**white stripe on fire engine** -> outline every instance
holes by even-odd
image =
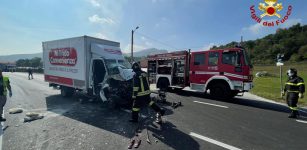
[[[248,79],[248,77],[246,76],[235,74],[233,74],[225,72],[224,75],[228,76],[233,77],[244,79]],[[195,74],[204,75],[205,74],[214,75],[218,75],[221,73],[217,72],[211,72],[199,71],[195,71]],[[192,73],[192,71],[189,72]]]
[[[248,77],[246,76],[234,74],[229,73],[225,72],[224,75],[228,76],[233,77],[244,79],[248,79]]]
[[[218,75],[220,73],[218,72],[209,72],[199,71],[195,71],[195,74],[209,74]]]

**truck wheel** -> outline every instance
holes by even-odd
[[[238,96],[236,95],[240,92],[238,91],[231,91],[231,98],[235,98],[233,97]]]
[[[61,95],[64,97],[71,97],[74,93],[74,89],[69,87],[62,86],[61,89]]]
[[[212,85],[210,89],[210,94],[214,99],[218,99],[225,100],[231,99],[231,96],[232,94],[230,89],[229,86],[222,83],[217,83],[213,85]]]

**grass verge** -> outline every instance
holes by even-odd
[[[283,99],[281,98],[280,93],[281,89],[279,73],[280,72],[280,68],[276,66],[270,65],[272,66],[259,66],[255,65],[253,70],[254,76],[254,81],[253,79],[254,85],[255,86],[251,91],[251,93],[269,99],[276,101],[286,103],[285,98]],[[286,74],[286,71],[290,68],[296,68],[298,71],[298,75],[303,78],[305,82],[305,86],[306,86],[307,76],[307,62],[303,62],[301,63],[293,64],[289,63],[285,63],[285,66],[283,66],[283,87],[284,89],[284,84],[287,80],[288,78]],[[261,77],[257,78],[256,79],[255,74],[261,71],[266,71],[271,75],[267,77]],[[299,99],[299,105],[302,106],[307,106],[307,96],[305,92],[305,96],[303,99]]]

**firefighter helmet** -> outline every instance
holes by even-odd
[[[132,68],[134,72],[138,72],[142,70],[141,69],[139,63],[135,62],[132,63]]]
[[[297,70],[295,68],[291,68],[287,71],[287,75],[290,77],[293,77],[297,75]]]

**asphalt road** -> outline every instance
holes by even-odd
[[[285,106],[253,99],[237,98],[229,102],[212,100],[201,94],[190,93],[182,92],[175,92],[167,93],[167,99],[169,102],[176,101],[181,101],[184,106],[173,109],[167,104],[161,104],[166,110],[166,115],[163,119],[164,123],[162,126],[152,123],[154,118],[148,117],[141,126],[143,128],[140,138],[143,141],[138,149],[146,149],[150,150],[163,149],[189,150],[206,149],[223,149],[272,150],[307,149],[307,144],[306,140],[307,132],[307,125],[304,118],[307,114],[302,112],[302,116],[301,120],[287,119],[288,110]],[[78,94],[70,98],[63,98],[59,95],[59,91],[48,87],[48,83],[44,82],[42,75],[34,74],[34,80],[28,80],[26,74],[20,73],[4,73],[10,77],[11,84],[13,91],[13,97],[8,99],[5,109],[5,116],[7,120],[4,124],[2,136],[2,150],[17,150],[40,149],[44,150],[63,149],[98,150],[107,149],[114,150],[127,149],[130,140],[133,136],[137,126],[127,122],[130,116],[129,111],[122,109],[109,110],[105,105],[100,102],[90,102],[84,97]],[[25,123],[23,121],[26,112],[38,112],[45,116],[43,119]],[[23,108],[25,112],[18,114],[8,114],[8,109],[17,107]],[[152,144],[146,143],[146,134],[145,125],[147,126]],[[151,115],[154,116],[154,112],[143,109],[144,118]]]

